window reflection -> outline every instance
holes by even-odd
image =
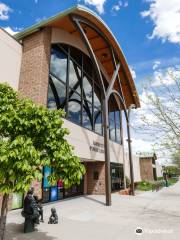
[[[70,120],[76,123],[80,124],[81,118],[81,105],[75,100],[70,100],[68,104],[68,116],[69,120]]]
[[[82,122],[83,126],[91,130],[93,129],[92,122],[93,124],[92,113],[92,104],[86,101],[84,101],[83,107],[82,118],[83,116],[82,120],[83,118]]]
[[[67,111],[66,117],[71,121],[76,123],[90,130],[92,130],[99,134],[103,134],[102,120],[101,93],[101,89],[97,78],[95,72],[91,59],[78,49],[72,47],[65,44],[53,44],[51,52],[50,73],[50,83],[48,91],[48,100],[47,104],[49,109],[53,109],[62,108]],[[120,142],[120,115],[114,96],[111,96],[109,102],[109,127],[110,139],[114,141]],[[107,83],[106,86],[107,89]]]
[[[90,79],[89,79],[85,76],[84,75],[83,82],[83,93],[84,91],[83,97],[87,100],[91,102],[92,102],[92,84],[90,83]]]
[[[73,62],[71,61],[73,60],[70,60],[70,64],[69,79],[69,86],[72,88],[76,89],[79,84],[80,86],[81,76],[81,71],[77,65]]]
[[[120,125],[116,125],[116,140],[119,144],[121,142],[120,135]]]
[[[66,78],[67,64],[67,56],[61,51],[59,50],[58,52],[56,49],[52,48],[51,55],[50,68],[50,72],[54,74],[56,76],[61,80],[64,82],[66,82]]]
[[[99,88],[95,85],[94,88],[94,105],[96,108],[100,108],[101,106],[101,93]]]
[[[51,75],[51,78],[57,92],[59,99],[60,104],[63,104],[66,98],[66,86],[56,78]],[[62,105],[61,107],[63,108]]]
[[[101,134],[102,134],[102,113],[100,109],[95,108],[94,111],[94,122],[95,132]]]
[[[110,137],[111,140],[114,141],[116,140],[116,136],[115,123],[113,119],[109,119],[109,123]]]
[[[48,109],[54,110],[55,109],[57,109],[57,107],[54,95],[51,88],[50,84],[49,83],[48,90],[48,102],[47,103],[48,107],[47,105]]]

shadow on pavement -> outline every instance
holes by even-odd
[[[37,231],[37,230],[31,233],[28,233],[24,234],[23,232],[23,228],[24,224],[20,224],[11,223],[7,224],[6,233],[6,240],[60,240],[55,237],[50,236],[46,235],[49,233],[45,232],[41,232]]]
[[[104,202],[93,198],[89,196],[85,196],[83,197],[87,199],[95,202],[105,206],[105,203]]]

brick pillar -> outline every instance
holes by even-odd
[[[84,186],[83,193],[86,194],[87,194],[88,190],[87,192],[87,182],[88,184],[87,179],[87,165],[85,162],[84,165],[86,169],[86,173],[84,175]]]
[[[105,163],[103,162],[93,162],[91,163],[87,163],[86,167],[87,171],[87,193],[90,194],[105,195]]]
[[[21,68],[19,86],[19,90],[23,96],[31,98],[35,103],[40,104],[46,106],[47,104],[47,96],[49,76],[50,49],[51,45],[51,28],[45,28],[41,30],[26,37],[22,40],[23,46],[23,51]]]

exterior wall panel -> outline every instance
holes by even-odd
[[[10,86],[16,90],[18,90],[19,79],[21,62],[22,54],[22,47],[20,43],[19,43],[14,39],[7,33],[4,30],[0,29],[0,83],[2,83],[7,82]]]
[[[104,151],[104,140],[103,136],[101,136],[95,133],[73,123],[65,119],[64,120],[64,127],[68,128],[70,131],[70,135],[68,135],[67,139],[69,143],[75,147],[75,152],[81,159],[91,161],[104,161],[104,153],[101,151]],[[110,156],[111,162],[119,163],[123,163],[123,156],[122,145],[120,145],[114,142],[110,141]],[[97,146],[97,144],[99,144],[102,146]]]
[[[139,182],[141,181],[140,166],[139,157],[134,155],[132,157],[133,162],[134,178],[134,182]],[[126,176],[130,179],[130,173],[129,158],[128,153],[125,153],[125,172]]]

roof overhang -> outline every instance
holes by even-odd
[[[127,108],[133,104],[136,108],[140,107],[140,103],[137,91],[131,73],[124,55],[116,39],[108,27],[99,16],[89,9],[84,7],[80,5],[78,5],[65,11],[55,16],[36,24],[29,28],[15,35],[16,40],[21,40],[29,35],[33,34],[35,32],[40,30],[45,27],[54,27],[63,29],[67,31],[73,35],[79,36],[79,33],[73,23],[71,19],[72,15],[78,16],[88,20],[88,21],[96,26],[103,34],[108,42],[112,47],[115,51],[116,55],[116,59],[120,62],[121,66],[119,70],[119,74],[121,81],[122,89],[126,104]],[[107,73],[110,80],[114,71],[114,67],[111,55],[107,46],[106,41],[92,29],[85,24],[82,24],[82,27],[85,32],[87,37],[98,60],[103,66]],[[119,91],[117,82],[115,82],[114,87],[117,91]]]

